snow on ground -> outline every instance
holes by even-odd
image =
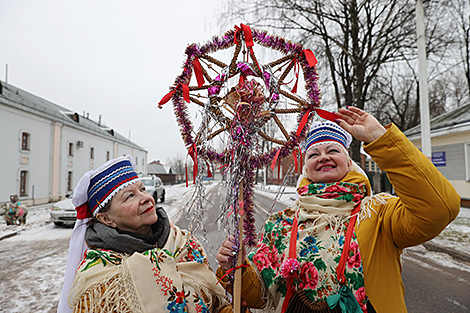
[[[1,272],[0,297],[0,312],[55,312],[62,285],[68,249],[68,243],[73,227],[57,227],[50,222],[49,212],[51,204],[29,207],[27,224],[22,226],[7,226],[1,219],[0,228],[0,238],[17,231],[17,235],[0,240],[0,269],[5,269]],[[470,209],[462,208],[460,213],[456,220],[452,223],[436,238],[432,242],[439,245],[455,249],[465,253],[470,252]],[[175,221],[179,215],[184,213],[182,209],[195,190],[182,185],[165,186],[167,200],[171,205],[166,206],[170,217]],[[431,259],[437,264],[448,267],[456,267],[470,271],[470,266],[459,262],[444,254],[426,251],[422,245],[411,249],[417,249],[427,258]],[[279,190],[279,186],[265,186],[255,185],[255,191],[273,199]],[[289,205],[295,198],[295,189],[291,187],[286,187],[283,194],[278,197],[277,201]],[[26,255],[20,252],[30,246],[32,241],[34,243],[34,247],[42,252],[42,257],[36,259],[34,255]],[[207,191],[215,185],[206,183],[205,187]]]

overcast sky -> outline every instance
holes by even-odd
[[[146,0],[82,0],[78,1],[62,0],[0,0],[0,79],[31,93],[81,114],[86,111],[95,122],[102,114],[102,122],[118,131],[148,151],[148,161],[160,160],[164,163],[178,154],[185,157],[186,153],[170,102],[161,110],[157,108],[158,101],[168,92],[176,77],[181,73],[185,47],[191,43],[203,43],[221,32],[217,22],[218,7],[222,1],[212,0],[190,0],[168,1]],[[232,29],[233,25],[225,25],[224,30]],[[8,77],[6,77],[6,64],[8,64]]]

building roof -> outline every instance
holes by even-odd
[[[162,164],[158,161],[153,161],[148,164],[148,173],[149,175],[153,174],[157,175],[162,174],[167,174],[167,172],[163,164]]]
[[[120,142],[138,149],[146,151],[146,150],[115,131],[111,128],[94,121],[86,117],[61,106],[27,92],[10,84],[0,81],[0,103],[7,106],[45,118],[63,123],[69,126],[74,127],[106,137],[111,140]]]
[[[460,127],[466,127],[470,126],[470,103],[459,107],[453,110],[431,119],[430,123],[431,133],[440,132],[445,132],[451,129],[455,130],[455,128]],[[413,137],[421,134],[421,127],[422,126],[418,125],[404,132],[405,135],[409,137]]]

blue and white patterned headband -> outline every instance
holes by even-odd
[[[334,123],[326,121],[328,122],[314,122],[311,127],[309,131],[308,135],[305,141],[305,147],[304,151],[307,152],[310,148],[321,145],[329,143],[338,143],[343,148],[346,153],[348,153],[348,149],[350,144],[352,140],[352,136],[346,131],[338,125]]]

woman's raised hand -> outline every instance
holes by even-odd
[[[217,253],[216,258],[222,268],[226,270],[231,268],[232,266],[232,261],[237,253],[237,245],[234,236],[231,235],[227,237],[227,238],[222,244]],[[243,245],[242,254],[243,259],[245,258],[246,252],[245,248]]]
[[[386,129],[379,123],[375,117],[364,111],[355,107],[350,106],[346,108],[341,108],[336,114],[342,118],[335,120],[342,128],[349,132],[352,136],[361,141],[367,144],[377,139],[381,136],[386,133]]]

